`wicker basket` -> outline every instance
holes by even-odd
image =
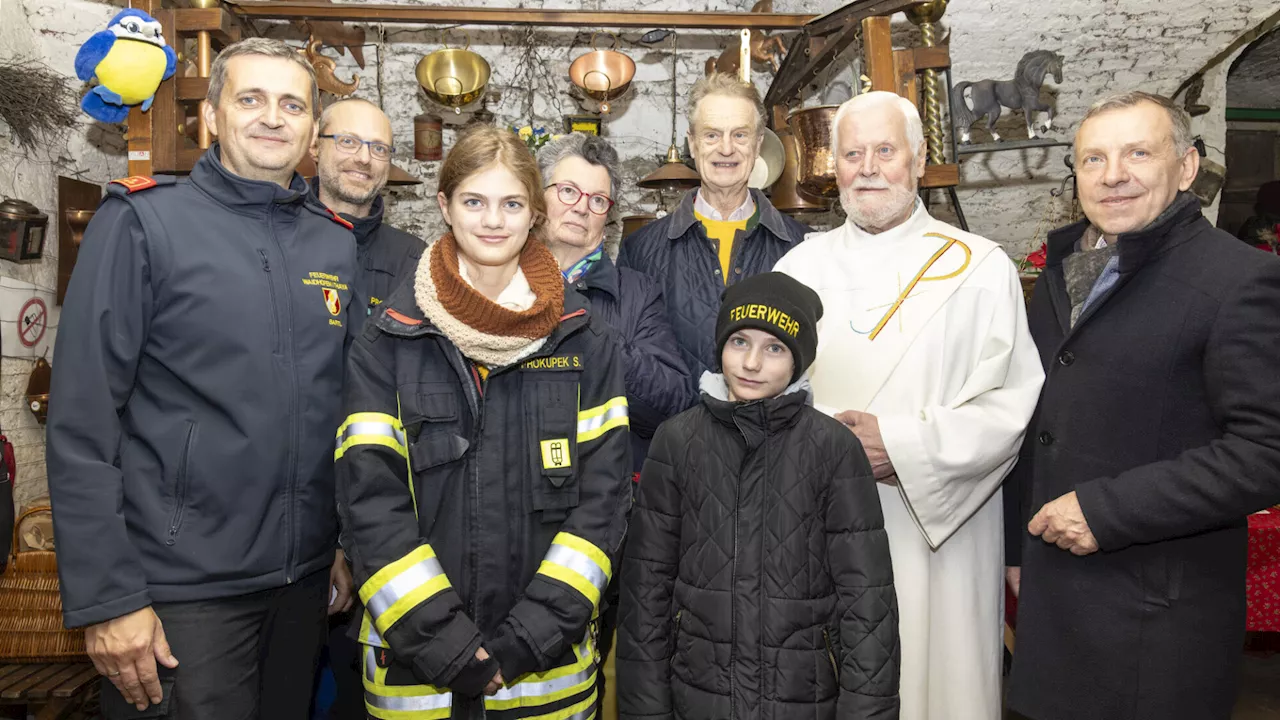
[[[80,629],[64,629],[55,551],[37,550],[19,551],[18,532],[23,520],[36,513],[52,511],[49,506],[37,506],[24,511],[14,524],[13,554],[5,571],[0,577],[0,659],[9,662],[31,663],[38,662],[67,662],[86,659],[84,632]]]

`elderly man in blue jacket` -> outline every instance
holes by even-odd
[[[748,188],[749,178],[763,140],[765,112],[756,89],[727,74],[715,73],[696,82],[689,103],[689,145],[701,177],[701,188],[688,192],[674,212],[642,228],[624,240],[618,257],[618,266],[637,270],[655,279],[664,293],[668,314],[684,361],[691,372],[686,408],[697,399],[697,382],[704,372],[719,368],[714,339],[715,322],[725,288],[743,279],[769,270],[811,230],[779,212],[762,192]]]

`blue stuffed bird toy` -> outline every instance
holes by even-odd
[[[107,29],[94,34],[79,49],[75,61],[76,75],[83,81],[97,80],[97,84],[82,98],[81,107],[91,117],[107,123],[122,123],[127,117],[131,106],[140,104],[143,111],[149,110],[159,83],[175,74],[176,56],[163,37],[161,24],[147,13],[136,9],[125,9],[112,18]]]

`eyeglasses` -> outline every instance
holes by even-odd
[[[395,147],[378,141],[367,141],[351,134],[320,134],[320,138],[332,139],[337,149],[346,154],[357,154],[362,145],[368,145],[372,158],[381,161],[389,161]]]
[[[554,183],[546,186],[548,189],[554,186],[557,190],[557,197],[560,202],[568,206],[576,205],[580,198],[587,197],[587,208],[596,215],[604,215],[614,206],[614,201],[606,195],[598,193],[586,193],[574,185],[566,183]]]

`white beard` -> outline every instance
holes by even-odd
[[[840,189],[840,202],[846,213],[856,226],[870,232],[878,232],[886,228],[894,220],[908,215],[914,206],[916,190],[912,182],[912,187],[890,186],[888,197],[883,199],[874,207],[866,208],[859,206],[852,186]]]

